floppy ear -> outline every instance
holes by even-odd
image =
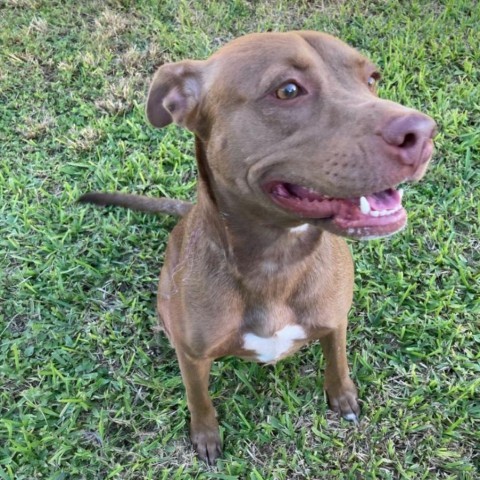
[[[196,116],[202,88],[202,73],[204,65],[204,61],[196,61],[188,60],[175,63],[165,64],[158,69],[153,78],[149,91],[146,108],[146,115],[151,124],[157,128],[161,128],[173,122],[194,131],[196,123]]]

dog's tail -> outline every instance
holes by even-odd
[[[118,206],[138,211],[153,213],[160,213],[178,216],[184,216],[189,212],[193,205],[192,203],[180,200],[161,197],[159,198],[128,194],[117,193],[90,192],[81,196],[77,201],[83,203],[91,203],[102,206]]]

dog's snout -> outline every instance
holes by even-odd
[[[411,113],[409,114],[396,117],[389,121],[381,131],[381,135],[386,143],[396,148],[399,160],[406,165],[417,166],[429,160],[432,152],[432,139],[436,132],[436,123],[428,116],[418,113]]]

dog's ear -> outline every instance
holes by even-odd
[[[197,113],[202,87],[202,74],[204,65],[204,61],[196,61],[188,60],[175,63],[167,64],[160,67],[155,74],[150,87],[146,107],[146,115],[151,124],[157,128],[161,128],[173,122],[190,130],[195,131]]]

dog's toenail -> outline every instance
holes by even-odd
[[[343,418],[348,421],[355,422],[353,423],[358,424],[358,418],[356,414],[354,413],[350,413],[343,415]]]

